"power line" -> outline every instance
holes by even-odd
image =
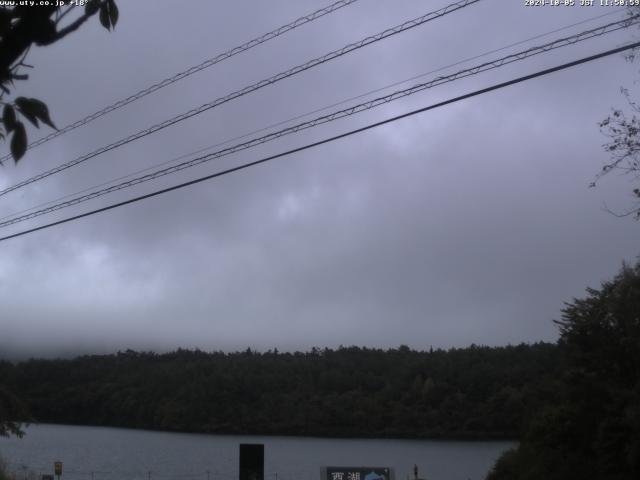
[[[472,56],[421,74],[374,89],[356,96],[350,97],[334,103],[269,125],[228,139],[173,158],[162,162],[112,179],[54,199],[0,217],[1,221],[51,204],[113,183],[154,169],[174,162],[224,145],[271,129],[309,116],[352,101],[357,100],[388,89],[461,64],[529,42],[555,33],[605,17],[620,13],[626,9],[622,8],[618,10],[599,15],[546,32],[505,46]]]
[[[499,89],[536,78],[635,48],[640,47],[640,42],[636,42],[629,45],[619,47],[554,67],[543,70],[508,81],[497,84],[399,115],[312,143],[218,172],[186,182],[159,190],[77,215],[19,232],[9,235],[0,238],[0,242],[69,222],[117,208],[212,179],[274,160],[344,138],[421,113],[438,108]]]
[[[636,23],[640,20],[640,15],[628,18],[560,39],[469,68],[461,70],[451,75],[441,76],[429,81],[341,110],[260,137],[169,167],[99,190],[26,214],[6,220],[0,222],[0,228],[5,227],[88,201],[123,189],[128,188],[199,165],[206,162],[260,145],[264,143],[326,123],[357,114],[430,88],[501,67],[551,50],[580,42],[625,28]]]
[[[113,183],[154,169],[174,162],[224,145],[271,129],[329,109],[388,89],[465,63],[495,53],[562,31],[609,16],[624,12],[624,8],[599,15],[524,39],[505,46],[478,54],[406,79],[392,83],[340,101],[269,125],[228,139],[173,158],[151,166],[114,178],[110,180],[36,205],[32,207],[17,211],[0,218],[1,221],[51,204]]]
[[[462,0],[435,11],[431,12],[353,43],[263,80],[208,103],[143,130],[89,153],[9,187],[0,191],[0,196],[42,179],[60,172],[79,164],[99,155],[163,129],[247,94],[317,66],[373,43],[374,43],[423,24],[478,2],[482,0]]]
[[[27,148],[31,149],[59,136],[85,125],[111,112],[127,105],[165,87],[218,63],[282,35],[301,26],[354,3],[359,0],[339,0],[333,4],[301,17],[289,23],[220,54],[152,85],[87,116],[29,144]],[[0,164],[11,157],[10,153],[0,158]]]

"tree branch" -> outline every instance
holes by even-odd
[[[49,43],[54,43],[80,28],[84,22],[86,22],[90,18],[95,15],[99,8],[89,15],[86,11],[73,22],[57,32],[55,36],[51,40]],[[101,6],[108,2],[105,0],[100,1],[100,6]],[[68,10],[63,13],[59,20],[69,12]]]
[[[46,43],[47,45],[55,42],[63,38],[69,34],[75,31],[83,24],[92,16],[85,13],[73,22],[67,26],[57,32],[55,36],[52,37],[50,41]]]
[[[73,4],[69,6],[66,11],[59,15],[55,22],[56,22],[56,25],[69,13],[72,11],[75,5],[73,5]]]
[[[606,204],[607,203],[603,203],[603,207],[606,212],[618,218],[624,218],[632,215],[636,215],[636,216],[640,215],[640,208],[636,209],[628,210],[627,212],[623,213],[617,213],[611,210]]]

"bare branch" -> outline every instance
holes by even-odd
[[[15,73],[15,69],[16,70],[21,66],[27,67],[30,68],[34,68],[30,65],[28,65],[24,63],[25,59],[30,51],[31,47],[30,45],[23,53],[21,58],[11,67],[11,71]]]
[[[603,202],[603,209],[608,213],[618,218],[624,218],[633,215],[637,217],[640,216],[640,208],[638,208],[627,211],[623,213],[619,213],[615,212],[612,210]]]

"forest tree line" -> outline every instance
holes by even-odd
[[[326,436],[429,438],[519,438],[529,418],[557,393],[562,361],[557,345],[545,343],[501,347],[471,347],[446,350],[414,351],[405,346],[387,350],[353,347],[333,349],[313,349],[308,352],[283,353],[276,350],[262,353],[249,350],[233,353],[181,350],[163,354],[129,351],[108,355],[83,356],[74,359],[30,360],[18,363],[0,362],[0,382],[24,402],[28,415],[18,419],[52,423],[112,426],[194,432]]]

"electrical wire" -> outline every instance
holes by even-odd
[[[251,162],[243,164],[199,178],[116,203],[97,209],[9,235],[0,238],[0,242],[59,225],[117,208],[212,179],[248,168],[341,139],[421,113],[516,84],[566,69],[635,48],[640,47],[640,42],[636,42],[629,45],[619,47],[527,75],[481,89],[396,116],[308,144]]]
[[[624,8],[618,10],[599,15],[546,32],[508,45],[466,58],[433,70],[399,81],[369,91],[334,103],[269,125],[261,128],[199,149],[142,169],[112,179],[54,199],[41,203],[29,208],[17,211],[7,215],[0,217],[1,221],[60,201],[134,176],[177,161],[227,144],[286,124],[352,101],[357,100],[388,89],[468,62],[495,53],[562,31],[609,16],[624,12]]]
[[[430,81],[423,83],[341,110],[248,141],[148,174],[50,206],[46,208],[6,220],[0,222],[0,228],[2,228],[94,199],[123,189],[132,187],[225,156],[310,128],[363,112],[436,86],[447,83],[501,67],[555,49],[570,45],[622,29],[640,22],[640,14],[629,19],[618,21],[534,47],[501,58],[459,71],[450,75],[438,77]]]
[[[353,43],[263,80],[196,108],[176,116],[103,147],[11,186],[0,191],[0,196],[65,170],[104,153],[139,139],[235,99],[297,74],[364,47],[446,15],[478,2],[482,0],[461,0],[435,11],[426,14]]]
[[[289,23],[220,54],[163,80],[135,93],[85,117],[45,136],[29,144],[28,150],[43,144],[48,141],[89,123],[103,116],[127,105],[167,86],[232,57],[280,36],[305,24],[357,2],[359,0],[340,0],[328,6],[301,17]],[[0,158],[0,164],[11,157],[10,153]]]

